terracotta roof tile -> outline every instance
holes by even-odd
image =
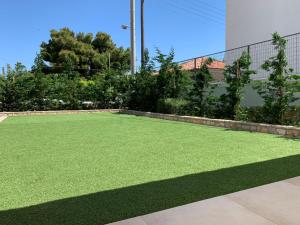
[[[196,63],[196,68],[200,68],[201,66],[208,58],[197,58],[195,63],[195,60],[191,60],[180,64],[183,70],[191,70],[195,69],[195,65]],[[225,67],[225,63],[221,61],[215,60],[209,65],[208,64],[208,68],[213,69],[224,69]]]

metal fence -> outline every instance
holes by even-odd
[[[268,78],[269,73],[263,70],[261,66],[265,61],[271,57],[275,56],[277,52],[272,44],[272,39],[248,45],[233,49],[215,53],[202,56],[190,59],[184,60],[177,63],[182,65],[185,70],[191,70],[199,68],[204,60],[209,57],[213,58],[216,62],[223,63],[223,69],[226,65],[230,65],[236,60],[240,57],[243,52],[247,52],[251,57],[252,64],[250,69],[256,71],[256,75],[251,78],[254,80],[262,80]],[[293,73],[300,74],[300,32],[295,34],[289,35],[284,37],[287,41],[286,53],[289,65],[289,67],[293,69]],[[222,65],[216,63],[215,68],[212,65],[212,69],[221,69]]]
[[[252,64],[250,69],[256,71],[256,74],[252,76],[252,80],[264,80],[268,78],[270,72],[264,71],[261,67],[264,62],[271,57],[275,56],[278,53],[272,44],[272,40],[267,40],[260,42],[256,43],[229,50],[206,55],[198,57],[177,62],[181,66],[183,70],[197,70],[209,57],[214,59],[213,63],[210,66],[210,71],[214,79],[213,83],[217,83],[219,84],[217,89],[215,89],[215,94],[220,95],[226,92],[226,85],[224,81],[224,77],[223,73],[226,65],[232,65],[233,62],[240,58],[243,52],[247,52],[251,57]],[[293,74],[300,74],[300,32],[295,34],[290,35],[283,37],[287,40],[287,44],[286,53],[288,62],[288,66],[293,69]],[[245,94],[241,105],[248,106],[263,106],[263,100],[253,88],[251,83],[244,88]],[[300,100],[299,100],[293,104],[300,105]],[[296,93],[296,97],[300,97],[300,93]]]

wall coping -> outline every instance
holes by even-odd
[[[70,114],[89,113],[97,113],[106,112],[117,113],[121,111],[121,109],[99,109],[97,110],[66,110],[48,111],[31,111],[13,112],[0,112],[0,116],[3,115],[11,117],[14,116],[25,116],[42,115],[57,115],[61,114],[61,115],[66,114]]]

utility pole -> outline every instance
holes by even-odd
[[[130,24],[131,32],[131,73],[133,76],[136,72],[136,24],[135,19],[136,21],[135,14],[135,0],[131,0],[131,8],[130,12],[131,16],[131,26]]]
[[[145,61],[145,46],[144,31],[144,0],[141,0],[141,64],[143,68]]]

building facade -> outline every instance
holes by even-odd
[[[225,61],[228,65],[239,57],[243,51],[249,52],[252,58],[252,69],[256,70],[258,75],[253,79],[265,79],[268,74],[260,68],[262,63],[267,59],[275,55],[276,53],[270,41],[269,42],[258,43],[259,42],[270,40],[272,33],[277,32],[282,36],[295,34],[286,38],[288,40],[287,55],[290,67],[294,69],[295,73],[300,73],[300,34],[295,33],[300,33],[300,23],[298,23],[300,16],[300,0],[227,0],[226,35],[226,50],[240,48],[236,50],[230,51],[225,54]],[[246,47],[239,48],[239,47],[244,46]],[[255,43],[259,44],[251,45]]]
[[[231,49],[270,39],[272,33],[277,32],[283,36],[300,32],[300,23],[298,22],[300,19],[300,0],[227,0],[227,5],[226,48]]]

